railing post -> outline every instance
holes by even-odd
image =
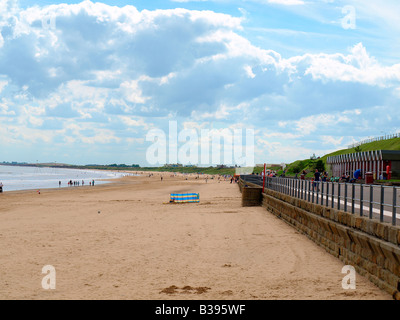
[[[352,195],[351,206],[352,204],[351,213],[354,214],[355,212],[355,185],[353,182],[352,187]]]
[[[369,202],[370,200],[369,207],[369,218],[372,219],[373,215],[373,185],[370,185],[370,198]]]
[[[348,189],[348,185],[349,184],[345,183],[344,198],[344,211],[347,212],[347,201]]]
[[[295,181],[295,193],[297,198],[300,198],[299,187],[299,181],[297,178]]]
[[[326,187],[326,205],[328,208],[329,204],[329,182],[327,182]]]
[[[282,189],[282,193],[285,194],[286,194],[286,182],[284,178],[281,178]]]
[[[383,222],[384,220],[384,187],[382,184],[380,190],[381,195],[380,202],[380,222]]]
[[[334,189],[335,185],[333,181],[332,183],[332,187],[331,202],[331,207],[334,208]]]
[[[393,200],[392,217],[392,225],[396,225],[396,209],[397,203],[396,199],[397,195],[397,191],[396,187],[393,187]]]
[[[311,200],[311,181],[308,181],[308,202],[312,201]]]
[[[325,182],[321,181],[321,205],[325,204],[324,203],[324,183]]]
[[[363,215],[363,205],[364,201],[363,196],[364,186],[365,185],[361,184],[360,189],[360,214],[361,218]]]
[[[289,179],[285,179],[286,181],[286,187],[287,185],[286,190],[287,188],[286,193],[288,195],[290,195],[290,180]]]
[[[311,180],[312,186],[312,203],[314,203],[314,202],[315,190],[314,192],[315,187],[314,189],[315,182],[312,182]]]
[[[338,197],[337,195],[338,200],[337,209],[340,210],[340,196],[341,198],[340,194],[341,196],[341,192],[340,188],[341,190],[340,186],[340,182],[338,185]]]
[[[304,200],[304,193],[305,195],[304,188],[304,180],[301,180],[301,199]]]

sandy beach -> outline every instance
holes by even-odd
[[[238,186],[227,181],[195,179],[195,175],[187,176],[166,174],[155,173],[151,178],[146,173],[139,177],[124,177],[113,183],[91,187],[77,187],[36,191],[17,191],[0,194],[0,299],[197,299],[244,299],[249,300],[292,299],[393,299],[389,295],[358,274],[356,280],[356,290],[344,290],[341,284],[343,263],[261,207],[243,208]],[[200,203],[186,204],[169,204],[169,194],[174,193],[195,192],[200,194]],[[43,278],[42,267],[50,264],[56,269],[56,290],[43,290],[41,283]]]

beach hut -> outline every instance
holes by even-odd
[[[387,179],[391,178],[396,179],[400,179],[400,151],[396,150],[376,150],[372,151],[367,151],[343,155],[331,156],[327,158],[327,164],[330,165],[333,175],[340,175],[345,172],[347,172],[352,176],[356,170],[360,169],[362,178],[365,178],[365,174],[370,171],[373,175],[374,179],[378,179],[382,178]]]

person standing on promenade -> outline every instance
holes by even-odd
[[[318,184],[320,180],[320,171],[319,173],[318,169],[316,169],[314,175],[314,187],[318,188],[317,189],[317,191],[319,191],[319,187]]]

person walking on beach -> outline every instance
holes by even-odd
[[[96,181],[92,180],[92,186],[94,186],[95,182]]]

